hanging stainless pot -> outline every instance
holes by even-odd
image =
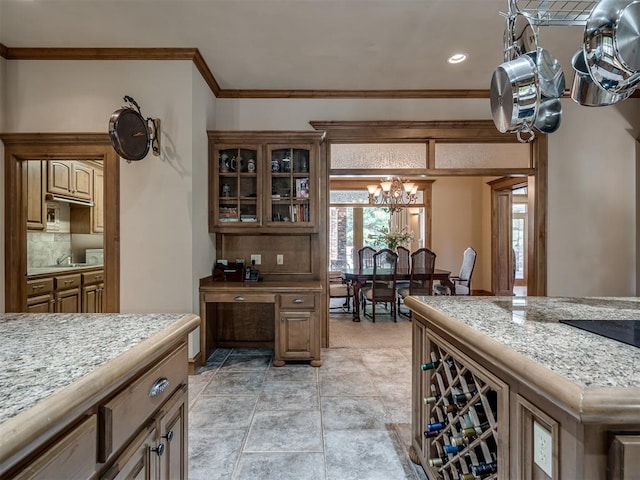
[[[565,76],[559,62],[548,50],[538,46],[535,51],[526,54],[531,56],[536,63],[538,78],[539,89],[541,97],[554,98],[558,98],[563,95],[565,88]]]
[[[538,107],[538,112],[534,124],[534,128],[543,133],[548,134],[557,131],[560,126],[562,117],[562,109],[561,100],[558,98],[549,98],[541,100],[541,101]]]
[[[616,94],[605,90],[595,83],[589,74],[584,57],[584,51],[581,47],[572,57],[572,65],[574,70],[574,74],[571,91],[571,98],[577,103],[584,106],[593,106],[595,107],[612,105],[627,98],[633,93],[634,89],[630,89],[624,93]]]
[[[521,55],[513,60],[503,63],[496,68],[491,81],[490,94],[491,111],[494,123],[501,133],[512,132],[525,132],[534,135],[531,129],[536,117],[540,96],[538,86],[537,68],[533,59],[527,55]],[[530,141],[532,137],[526,140]]]
[[[530,18],[525,14],[518,12],[518,13],[507,15],[504,36],[505,50],[505,61],[509,61],[529,52],[536,51],[538,44],[536,30]]]
[[[601,0],[593,9],[588,18],[585,26],[583,47],[587,68],[594,82],[603,89],[613,94],[621,94],[635,88],[640,82],[640,0]]]

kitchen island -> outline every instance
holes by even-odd
[[[150,472],[150,478],[160,475],[171,479],[178,471],[186,474],[187,394],[187,335],[200,324],[199,316],[187,314],[0,314],[0,329],[3,345],[0,355],[0,478],[118,478],[137,472]]]
[[[470,297],[410,297],[405,300],[413,315],[412,459],[422,465],[430,478],[455,478],[483,471],[493,479],[638,479],[640,470],[640,348],[560,323],[565,320],[640,320],[640,298]]]

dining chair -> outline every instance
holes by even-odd
[[[399,279],[403,276],[408,276],[411,270],[410,266],[411,260],[410,256],[411,254],[410,250],[402,246],[398,246],[396,250],[398,254],[397,271],[397,275],[398,279],[396,282],[396,288],[398,291],[403,288],[408,288],[409,284],[409,279]],[[398,307],[401,300],[398,297]]]
[[[468,247],[463,254],[463,260],[459,275],[450,277],[450,279],[454,286],[455,291],[454,292],[455,295],[471,295],[471,280],[475,265],[477,254],[475,250],[471,247]],[[435,295],[451,295],[450,287],[440,284],[433,286]]]
[[[398,312],[402,315],[410,318],[411,312],[402,312],[400,305],[408,295],[432,295],[433,287],[433,275],[435,268],[436,254],[432,251],[426,248],[421,248],[411,254],[411,269],[410,278],[408,286],[402,288],[398,287]]]
[[[329,300],[336,298],[343,298],[344,302],[341,306],[329,307],[329,311],[340,309],[344,312],[351,312],[351,299],[353,295],[353,286],[349,284],[344,283],[340,271],[329,271]]]
[[[357,253],[358,255],[358,272],[362,273],[366,269],[372,269],[374,265],[373,262],[373,256],[377,250],[371,247],[366,246],[359,249]],[[367,283],[360,287],[360,299],[354,299],[354,301],[359,301],[363,309],[364,307],[364,293],[371,287],[371,283],[367,281]]]
[[[375,253],[373,257],[373,268],[372,283],[371,287],[364,292],[363,297],[364,301],[363,310],[365,317],[370,317],[374,323],[376,320],[376,305],[380,303],[391,305],[391,314],[394,322],[397,322],[396,309],[396,273],[398,254],[389,249],[382,249]],[[372,312],[369,316],[366,311],[366,306],[369,302],[372,306]]]

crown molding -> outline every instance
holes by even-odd
[[[402,90],[292,90],[262,89],[222,89],[215,78],[203,57],[197,48],[29,48],[11,48],[0,43],[0,57],[10,60],[191,60],[212,92],[217,98],[238,99],[342,99],[350,98],[369,99],[483,99],[490,98],[490,91],[485,89],[424,89]],[[640,90],[638,90],[629,98],[640,98]],[[569,98],[569,93],[565,92],[562,98]]]
[[[225,89],[220,92],[219,98],[249,98],[260,99],[281,98],[342,98],[393,99],[450,99],[454,98],[473,99],[489,98],[489,90],[480,89],[472,90],[465,90],[461,89],[455,90],[448,89],[412,90],[247,90],[239,90]]]

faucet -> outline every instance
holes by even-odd
[[[68,259],[69,259],[70,262],[72,258],[72,255],[70,254],[64,254],[56,260],[56,265],[60,265]]]

